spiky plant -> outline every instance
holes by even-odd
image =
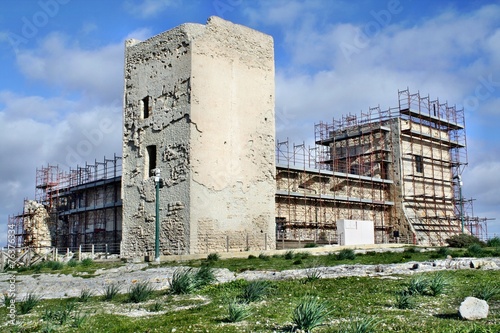
[[[248,305],[248,304],[238,302],[237,299],[233,299],[229,302],[228,307],[228,315],[227,320],[230,322],[239,322],[245,319],[250,316],[250,309]]]
[[[104,287],[103,298],[106,301],[110,301],[114,299],[118,294],[120,290],[120,288],[118,284],[112,283],[113,284],[109,284]]]
[[[129,302],[138,303],[148,300],[153,294],[154,293],[154,289],[149,282],[145,281],[147,282],[140,282],[132,285],[129,289],[129,293],[128,298]]]
[[[29,292],[25,297],[24,297],[22,302],[19,303],[19,310],[21,314],[26,314],[30,312],[40,301],[41,297],[34,293]]]
[[[240,298],[242,301],[248,303],[257,301],[263,298],[268,292],[270,285],[268,281],[260,280],[256,280],[248,283],[243,289]]]
[[[306,297],[302,299],[294,310],[292,316],[292,321],[297,327],[297,328],[305,331],[308,333],[312,331],[315,327],[321,326],[326,319],[330,312],[326,303],[321,301],[314,297]]]

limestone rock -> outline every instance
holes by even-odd
[[[495,269],[499,267],[494,262],[486,260],[479,259],[475,259],[470,261],[470,268],[483,269]]]
[[[489,307],[486,301],[473,297],[468,297],[460,304],[459,311],[460,315],[463,319],[470,320],[475,320],[487,318],[489,310]]]

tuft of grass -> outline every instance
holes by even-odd
[[[398,309],[414,309],[416,305],[416,303],[412,295],[408,294],[407,290],[404,290],[396,294],[395,304]]]
[[[94,261],[90,258],[86,258],[81,261],[81,265],[84,267],[89,267],[93,265],[94,263]]]
[[[491,284],[487,283],[489,284],[482,284],[478,286],[473,290],[473,294],[472,295],[477,298],[487,301],[496,297],[500,294],[500,286],[498,285]]]
[[[71,315],[75,308],[75,302],[70,302],[61,305],[55,308],[51,308],[45,309],[44,313],[42,314],[42,318],[44,321],[54,323],[58,325],[64,325],[71,317]]]
[[[87,318],[87,315],[79,312],[73,316],[73,320],[71,324],[71,326],[75,328],[79,328],[83,325]]]
[[[365,317],[358,320],[351,320],[343,327],[337,332],[341,333],[374,333],[379,322],[375,317]]]
[[[188,294],[194,291],[196,286],[196,282],[191,268],[187,269],[177,269],[173,274],[171,281],[169,282],[170,288],[171,293],[178,295],[181,294]]]
[[[47,261],[44,266],[52,270],[60,270],[64,268],[64,264],[58,261]]]
[[[271,257],[263,253],[260,253],[258,257],[259,259],[268,261],[272,258]]]
[[[240,298],[243,302],[248,303],[254,302],[259,300],[266,296],[268,292],[270,287],[270,282],[263,280],[254,280],[256,281],[251,281],[246,285],[243,288]]]
[[[293,251],[292,250],[288,250],[284,255],[284,259],[289,260],[293,259],[295,255]]]
[[[213,268],[208,266],[209,265],[202,265],[196,272],[194,276],[195,286],[197,288],[201,288],[212,283],[217,280],[216,279],[215,274]]]
[[[337,258],[339,260],[354,260],[356,257],[355,252],[351,249],[343,249],[338,253]]]
[[[146,282],[140,282],[132,285],[129,289],[128,301],[131,302],[135,303],[139,303],[148,300],[153,295],[154,291],[154,289],[149,282],[145,281]]]
[[[6,291],[3,295],[4,297],[4,305],[7,307],[9,307],[12,301],[13,299],[14,301],[14,297],[10,296],[9,295]]]
[[[148,311],[153,312],[158,312],[162,310],[163,309],[163,305],[162,303],[157,301],[158,302],[153,303],[148,309]]]
[[[239,322],[245,319],[250,316],[251,313],[248,304],[243,303],[239,303],[236,299],[233,299],[229,302],[228,307],[228,312],[227,321],[232,323]]]
[[[298,259],[294,261],[293,264],[294,265],[301,265],[303,263],[302,259]]]
[[[306,276],[304,279],[304,283],[314,282],[315,281],[319,280],[322,276],[322,272],[320,269],[316,268],[310,268],[306,270]]]
[[[292,321],[295,326],[299,329],[308,332],[317,327],[323,325],[323,323],[329,314],[330,312],[326,303],[321,301],[314,297],[306,297],[302,299],[294,310],[292,316]]]
[[[318,246],[316,243],[306,243],[304,247],[305,248],[314,248]]]
[[[411,247],[407,247],[402,251],[405,253],[420,253],[420,249],[416,247],[412,246]]]
[[[448,281],[442,273],[437,273],[432,276],[432,277],[428,279],[428,293],[432,296],[438,296],[444,293],[445,290],[449,283]]]
[[[485,252],[483,248],[480,244],[473,244],[468,247],[465,255],[467,256],[474,257],[481,257],[485,256]]]
[[[86,302],[93,296],[93,292],[89,289],[85,288],[81,290],[80,295],[78,299],[79,302]]]
[[[110,301],[114,299],[118,294],[120,290],[120,288],[118,284],[112,283],[113,284],[109,284],[104,287],[103,298],[103,300],[108,301]]]
[[[256,259],[258,258],[254,255],[250,254],[248,257],[248,259]]]
[[[422,275],[414,275],[410,280],[407,287],[407,290],[410,295],[424,295],[427,291],[429,285],[429,281]]]
[[[215,262],[219,260],[220,260],[220,255],[217,253],[210,253],[207,257],[207,261],[211,262]]]
[[[35,306],[39,304],[41,297],[35,294],[30,292],[24,297],[22,302],[19,303],[19,312],[22,314],[26,314],[30,312]]]
[[[71,259],[67,262],[67,266],[69,267],[73,267],[72,268],[77,266],[78,265],[78,261],[75,259]]]

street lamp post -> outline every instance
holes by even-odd
[[[155,225],[155,261],[158,262],[160,261],[160,250],[159,235],[160,231],[159,214],[159,199],[160,177],[160,170],[161,169],[157,168],[153,171],[155,172],[154,182],[155,180],[156,196],[156,204]]]

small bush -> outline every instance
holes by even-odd
[[[249,303],[257,301],[261,299],[267,295],[270,285],[268,281],[262,280],[254,280],[256,281],[251,281],[244,287],[240,297],[241,300],[246,303]]]
[[[487,301],[500,295],[500,288],[498,285],[490,284],[484,284],[476,287],[473,292],[473,296],[480,299]]]
[[[316,243],[306,243],[304,247],[305,248],[314,248],[318,246]]]
[[[78,265],[78,261],[76,259],[72,259],[68,261],[67,264],[68,267],[76,267]]]
[[[376,326],[377,326],[379,322],[376,318],[372,317],[366,317],[359,320],[351,320],[343,327],[337,332],[342,333],[371,333],[375,332]]]
[[[149,282],[138,282],[140,283],[133,284],[129,289],[128,301],[131,302],[135,303],[139,303],[147,300],[152,296],[154,292],[154,288],[151,286]]]
[[[307,297],[302,299],[293,312],[292,317],[292,321],[297,327],[299,329],[309,332],[316,327],[321,326],[326,318],[330,312],[326,303],[318,300],[317,298],[311,297]]]
[[[311,268],[307,270],[306,271],[306,276],[304,280],[304,283],[307,283],[316,281],[320,279],[322,275],[322,271],[320,269],[316,268]]]
[[[22,314],[26,314],[30,312],[35,306],[39,304],[41,297],[33,293],[28,293],[24,298],[22,302],[19,303],[19,312]]]
[[[114,283],[105,286],[103,294],[103,299],[106,301],[110,301],[114,299],[118,294],[120,289],[119,285]]]
[[[416,275],[411,278],[407,287],[407,290],[410,295],[424,295],[427,291],[429,284],[429,282],[424,276],[420,275]]]
[[[254,255],[250,255],[249,254],[248,259],[256,259],[258,258]]]
[[[351,249],[343,249],[338,253],[337,258],[339,260],[354,260],[356,256],[354,251]]]
[[[480,244],[471,244],[467,249],[465,256],[476,257],[482,257],[486,255],[486,251],[484,250]]]
[[[408,294],[407,290],[402,290],[404,291],[399,292],[396,296],[395,304],[398,309],[414,309],[416,304],[414,298],[409,294]]]
[[[9,307],[11,303],[14,298],[15,297],[10,297],[8,293],[6,292],[3,294],[4,298],[4,305],[7,307]]]
[[[487,242],[487,246],[490,247],[500,247],[500,237],[496,237],[489,239]]]
[[[419,253],[420,251],[420,249],[416,247],[412,246],[413,247],[406,247],[403,252],[406,253]]]
[[[214,262],[220,260],[220,255],[217,253],[210,253],[207,257],[207,261],[212,262]]]
[[[290,260],[294,258],[294,252],[292,250],[288,250],[284,255],[284,259]]]
[[[75,308],[75,302],[68,302],[70,303],[63,304],[53,309],[45,309],[44,313],[42,314],[42,318],[44,321],[56,323],[58,325],[62,325],[66,323],[71,317],[71,315]]]
[[[64,264],[58,261],[48,261],[45,263],[45,267],[46,267],[53,270],[59,270],[63,269],[64,265]]]
[[[303,263],[302,259],[298,259],[294,261],[293,264],[294,265],[301,265]]]
[[[269,259],[270,261],[270,256],[267,255],[263,253],[260,253],[258,257],[259,259],[268,261]]]
[[[81,302],[86,302],[91,298],[93,294],[91,290],[85,288],[81,290],[80,295],[78,299]]]
[[[437,296],[442,295],[449,283],[448,281],[442,273],[437,273],[432,276],[428,281],[428,291],[431,296]]]
[[[195,286],[197,288],[201,288],[214,282],[216,279],[214,272],[214,269],[206,265],[202,265],[196,272],[195,276],[194,274]]]
[[[445,256],[449,255],[450,251],[447,247],[441,247],[437,250],[437,254],[439,254],[439,255],[444,257]]]
[[[91,258],[86,258],[81,261],[81,265],[84,267],[88,267],[92,266],[94,262],[93,261]]]
[[[229,302],[228,307],[228,314],[227,321],[232,322],[239,322],[245,319],[250,316],[250,310],[248,304],[246,304],[238,303],[236,299],[234,299]]]
[[[300,259],[307,259],[312,255],[308,252],[300,252],[295,254],[295,258]]]
[[[467,248],[474,244],[484,245],[483,244],[476,236],[465,234],[459,234],[453,236],[448,239],[444,240],[447,242],[450,247],[461,248]]]
[[[195,278],[191,268],[189,269],[177,269],[173,274],[172,278],[170,282],[170,289],[171,293],[179,295],[180,294],[188,294],[195,290],[196,284]]]

